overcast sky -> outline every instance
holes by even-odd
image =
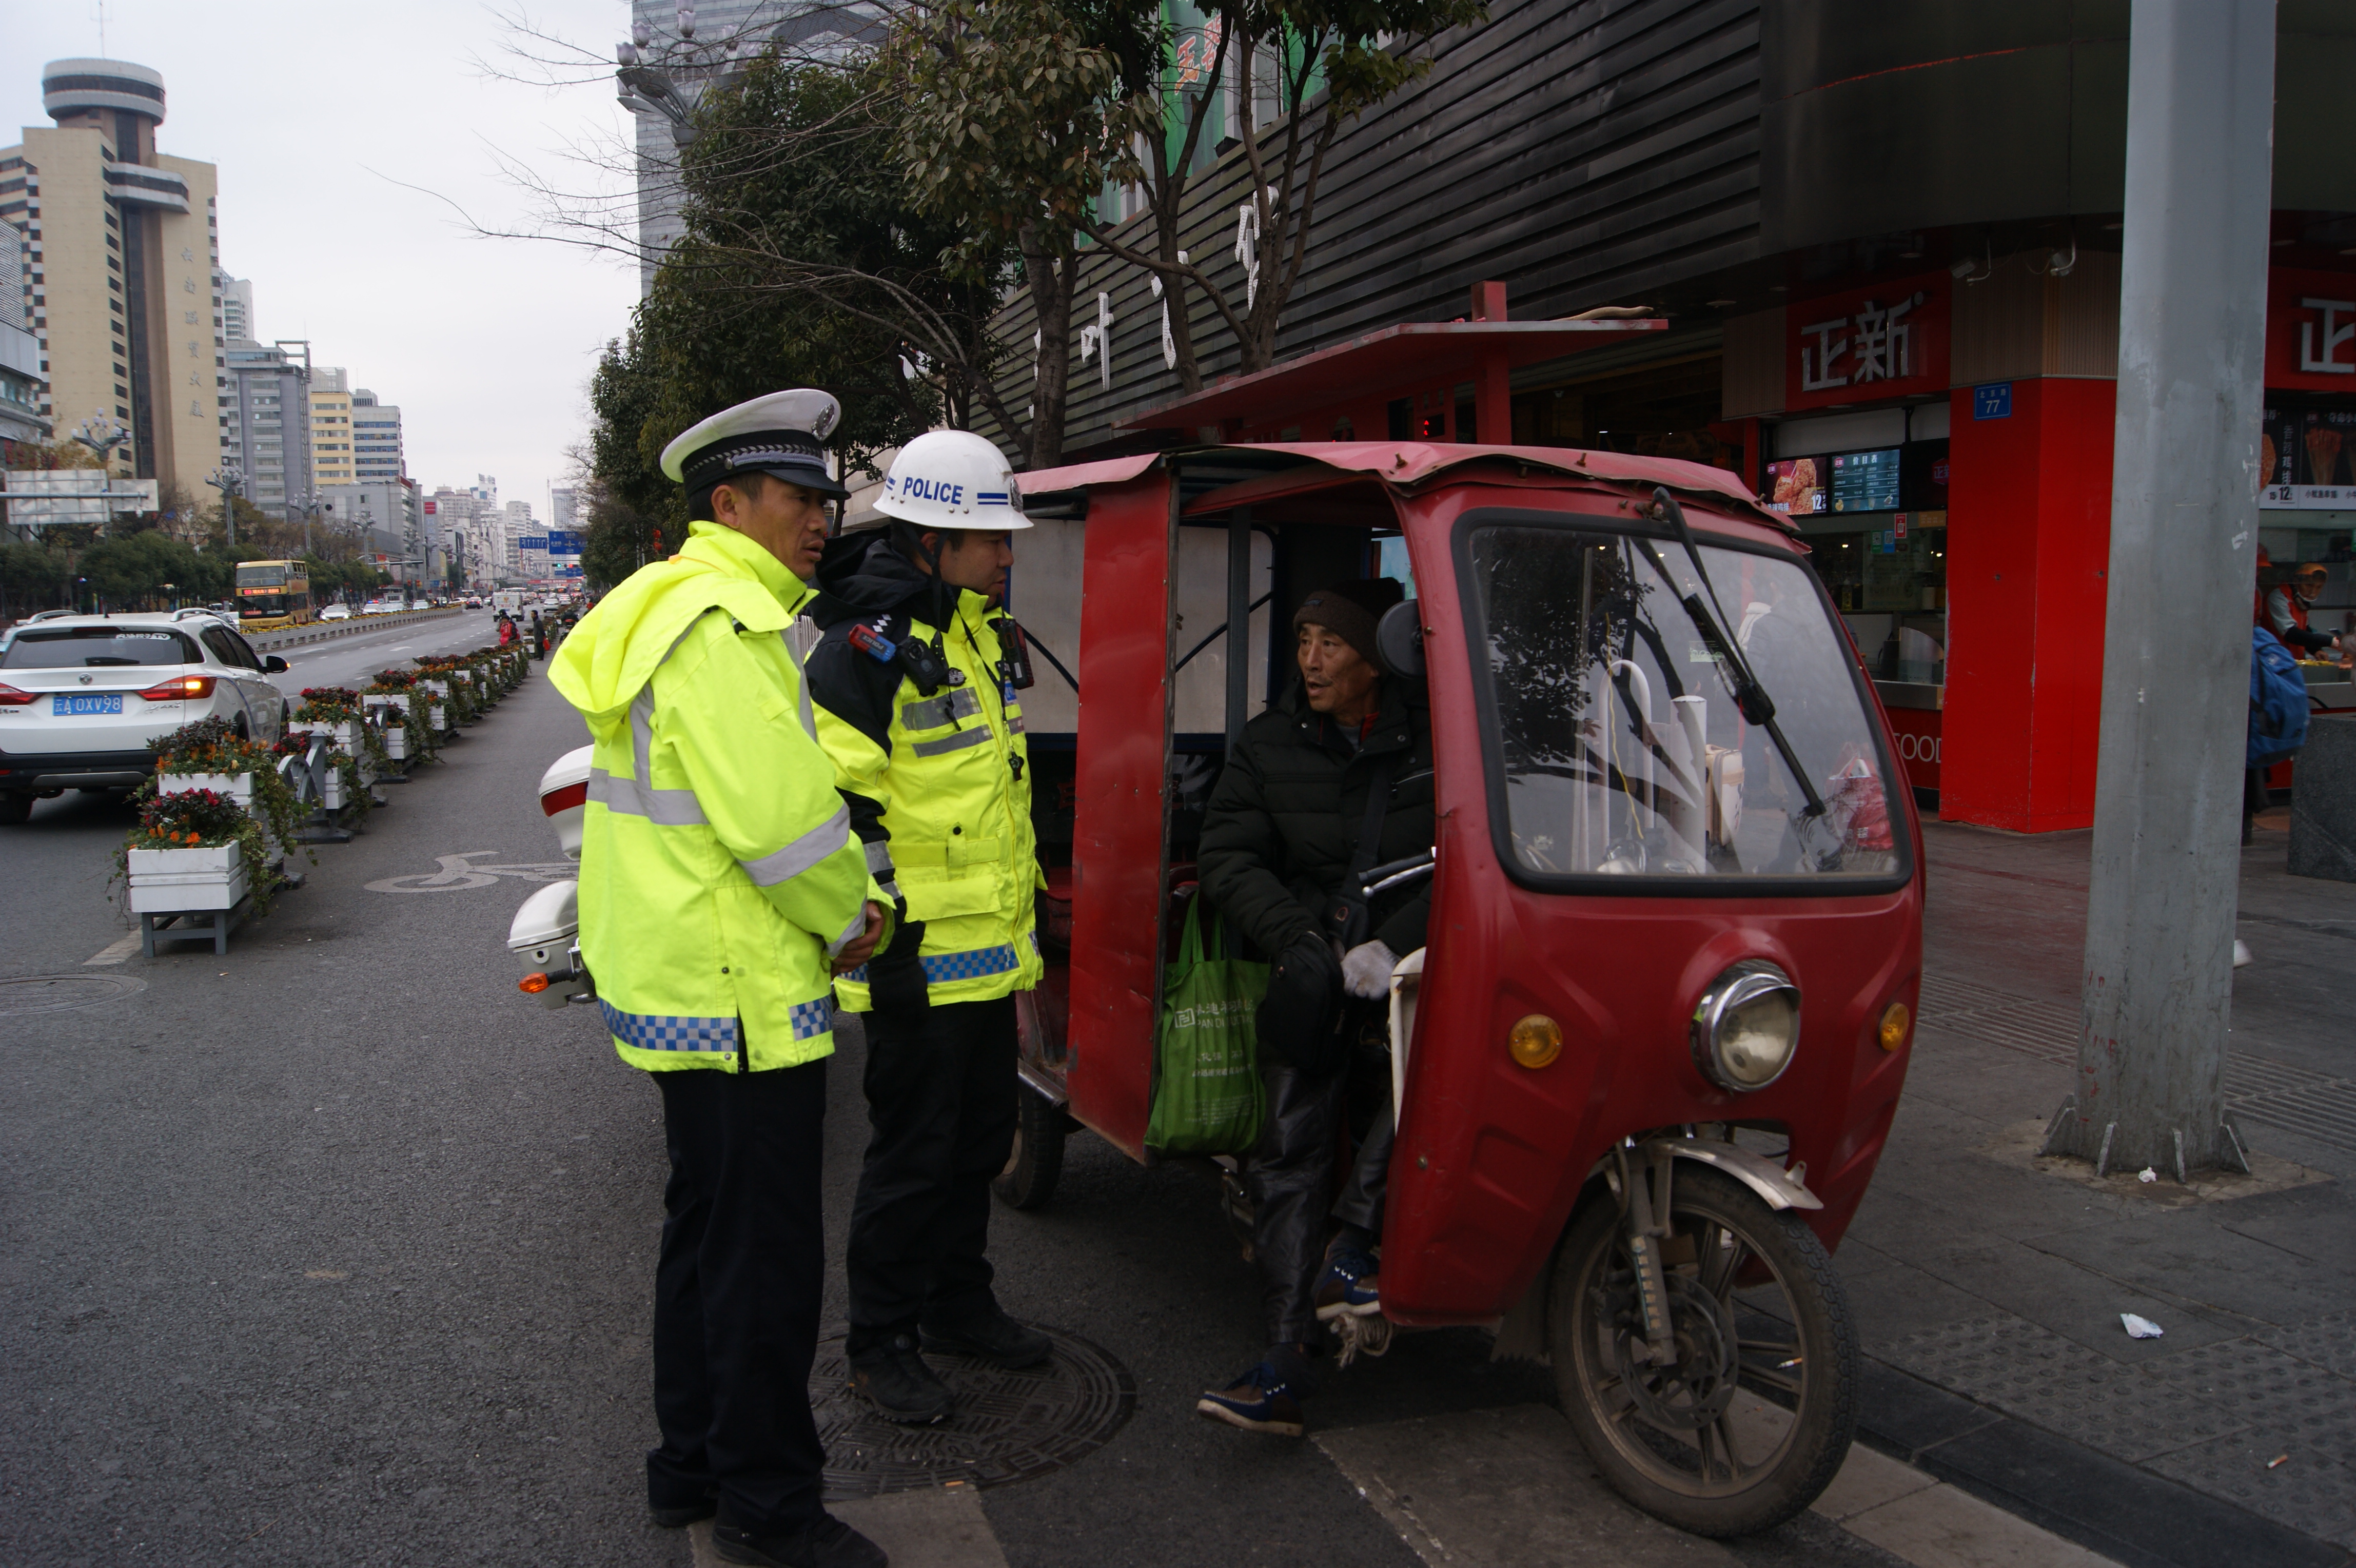
[[[624,331],[637,294],[636,264],[546,242],[481,238],[469,229],[531,229],[540,203],[500,171],[501,153],[534,166],[550,181],[582,189],[592,178],[564,150],[610,145],[629,132],[610,78],[557,89],[494,79],[484,70],[530,71],[509,55],[515,6],[471,0],[239,0],[230,6],[177,0],[106,0],[104,56],[146,65],[163,74],[168,101],[158,148],[219,166],[221,263],[230,276],[252,279],[260,336],[311,338],[315,363],[348,367],[352,382],[402,408],[408,471],[428,489],[496,475],[502,499],[527,499],[544,521],[547,492],[586,429],[585,383],[601,344]],[[15,142],[17,125],[46,126],[37,79],[47,59],[101,55],[97,0],[8,5],[8,59],[0,64],[0,146]],[[624,0],[531,0],[531,25],[603,51],[627,30]]]

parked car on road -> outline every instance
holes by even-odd
[[[379,599],[372,599],[364,605],[360,613],[364,615],[376,615],[391,613],[402,607],[396,603],[391,603]]]
[[[23,823],[36,798],[56,795],[70,788],[93,791],[137,785],[154,770],[154,740],[198,718],[220,717],[253,738],[273,742],[284,729],[288,702],[268,677],[289,669],[284,658],[258,655],[241,634],[203,609],[100,617],[51,612],[13,627],[0,642],[0,823]]]
[[[352,612],[349,607],[340,603],[329,605],[320,611],[318,618],[321,621],[335,621],[350,619]]]

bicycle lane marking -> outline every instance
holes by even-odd
[[[475,865],[479,858],[501,853],[494,850],[436,855],[437,870],[381,879],[364,884],[369,890],[390,894],[443,893],[491,886],[507,878],[544,884],[565,879],[577,873],[577,866],[571,862],[493,865]]]

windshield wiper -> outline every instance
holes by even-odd
[[[1765,730],[1806,799],[1803,818],[1816,819],[1826,814],[1826,806],[1776,721],[1774,703],[1754,675],[1733,639],[1723,632],[1724,613],[1680,505],[1664,486],[1654,491],[1655,510],[1672,523],[1711,605],[1706,607],[1697,594],[1683,595],[1682,604],[1715,655],[1721,659],[1731,678],[1737,707],[1747,721]],[[1675,589],[1674,579],[1650,541],[1639,541],[1663,579]]]

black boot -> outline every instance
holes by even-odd
[[[950,1390],[924,1361],[913,1337],[904,1333],[894,1336],[885,1347],[853,1358],[850,1366],[852,1391],[866,1399],[891,1421],[911,1424],[932,1424],[947,1416],[955,1400]]]
[[[1050,1358],[1054,1345],[1046,1335],[1016,1321],[992,1304],[987,1315],[949,1326],[926,1325],[922,1329],[922,1348],[928,1352],[975,1358],[1010,1369],[1036,1366]]]
[[[888,1568],[888,1555],[869,1539],[839,1520],[823,1515],[816,1524],[788,1534],[759,1536],[730,1524],[715,1525],[712,1541],[716,1553],[723,1562],[766,1568]]]

